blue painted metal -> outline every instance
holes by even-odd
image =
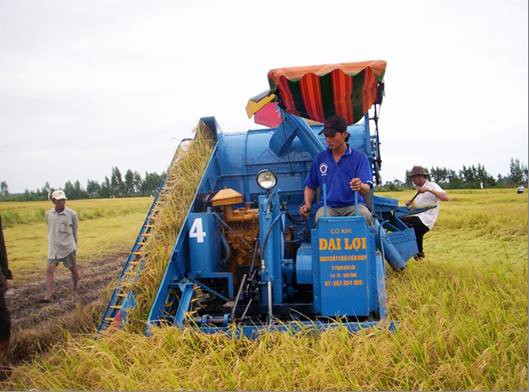
[[[379,316],[381,319],[385,319],[387,314],[387,295],[385,281],[385,270],[384,268],[383,259],[380,255],[376,255],[376,278],[378,299],[379,309]]]
[[[379,237],[377,242],[378,246],[382,249],[386,259],[391,266],[394,270],[399,271],[405,268],[406,264],[406,260],[400,255],[397,248],[393,245],[391,241],[388,237],[388,233],[381,227],[378,231]],[[379,228],[379,224],[380,223],[376,222],[377,228]]]
[[[321,140],[313,133],[311,129],[304,120],[280,109],[283,121],[279,128],[272,136],[269,143],[270,149],[278,156],[284,155],[288,152],[295,137],[297,136],[311,156],[315,156],[320,152],[325,150],[325,147]]]
[[[259,195],[259,232],[261,248],[261,252],[264,268],[261,275],[262,281],[267,283],[271,281],[272,287],[272,297],[274,305],[283,303],[283,290],[281,244],[281,217],[278,192],[274,192],[271,196]],[[268,306],[268,299],[264,297],[264,304]]]
[[[193,292],[193,283],[181,283],[177,285],[181,292],[181,297],[179,303],[178,308],[174,317],[174,324],[177,326],[183,326],[186,313],[188,312],[191,303]]]
[[[228,134],[222,133],[214,119],[208,119],[217,141],[179,234],[175,241],[169,262],[148,318],[147,333],[151,326],[163,322],[183,324],[183,314],[188,311],[194,291],[192,283],[198,284],[217,299],[215,310],[202,310],[195,322],[205,333],[220,332],[233,333],[239,336],[255,336],[261,329],[290,331],[299,326],[313,325],[318,329],[333,328],[342,324],[351,330],[378,325],[375,320],[382,320],[387,316],[384,259],[389,243],[402,260],[401,248],[392,243],[388,230],[399,233],[408,229],[397,215],[398,202],[392,199],[373,197],[374,227],[368,227],[363,216],[322,218],[318,227],[311,229],[309,241],[301,232],[288,246],[295,246],[294,253],[287,256],[286,232],[287,226],[286,215],[299,219],[298,207],[303,200],[304,181],[314,156],[324,148],[323,139],[318,134],[322,126],[308,126],[305,121],[290,114],[283,112],[283,124],[274,129],[260,129]],[[225,187],[232,188],[242,194],[245,203],[251,203],[259,209],[259,230],[260,258],[254,267],[259,271],[255,288],[260,294],[253,297],[250,291],[242,290],[241,303],[237,309],[250,308],[251,315],[235,329],[228,325],[231,310],[223,311],[222,301],[233,301],[234,283],[240,280],[220,264],[222,244],[219,225],[214,216],[219,213],[208,209],[206,197]],[[365,153],[373,166],[379,161],[378,135],[370,133],[369,118],[366,114],[363,123],[348,126],[350,146]],[[313,320],[306,323],[299,322],[274,325],[267,323],[269,313],[284,319],[291,306],[301,306],[305,316]],[[273,192],[267,195],[255,182],[255,175],[264,168],[276,173],[278,183]],[[207,279],[228,281],[229,291],[227,295],[210,286]],[[320,240],[341,242],[342,249],[320,249]],[[343,324],[320,318],[333,316],[346,317]],[[200,231],[192,225],[195,219],[202,219]],[[321,261],[330,257],[339,257],[333,261]],[[296,303],[296,298],[305,298],[305,302]],[[173,282],[188,282],[181,287]],[[178,297],[175,293],[175,287],[182,292]],[[305,304],[308,294],[313,299]],[[398,270],[403,265],[391,265]],[[203,243],[197,240],[203,235]],[[313,208],[312,219],[317,208]]]
[[[189,233],[190,273],[193,277],[199,277],[220,271],[221,251],[221,232],[218,221],[213,213],[205,213],[190,213],[188,221],[187,230]]]
[[[297,252],[295,269],[296,267],[296,284],[312,284],[313,280],[312,273],[312,247],[310,243],[304,243],[298,248]]]
[[[375,242],[373,233],[368,227],[364,216],[351,216],[347,217],[322,217],[319,221],[316,235],[319,241],[312,243],[313,253],[319,255],[313,261],[313,265],[317,265],[317,279],[312,283],[319,286],[319,315],[332,317],[344,315],[369,317],[368,316],[379,314],[376,277],[372,275],[376,268]],[[377,301],[369,301],[375,297]]]
[[[389,252],[396,252],[397,255],[390,256],[394,258],[399,257],[401,260],[401,264],[405,265],[406,261],[418,253],[418,251],[415,234],[412,228],[405,229],[388,232],[386,238],[388,242],[387,247],[384,248],[389,259]]]

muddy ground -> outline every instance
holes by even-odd
[[[55,291],[54,300],[50,303],[39,303],[45,292],[45,273],[44,269],[38,272],[10,282],[10,288],[6,294],[6,301],[11,314],[12,324],[12,339],[9,362],[14,363],[31,359],[36,354],[41,354],[50,346],[64,339],[64,331],[75,333],[81,332],[90,333],[94,331],[103,305],[103,299],[108,291],[107,287],[118,275],[127,257],[127,253],[116,253],[80,264],[81,279],[79,293],[73,295],[70,271],[61,264],[56,270],[55,279]]]

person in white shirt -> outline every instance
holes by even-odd
[[[418,248],[418,253],[415,257],[416,261],[425,258],[423,247],[423,238],[426,233],[432,229],[439,213],[439,201],[448,201],[448,194],[437,184],[428,180],[429,174],[426,169],[420,166],[414,166],[410,174],[411,179],[416,189],[416,193],[415,198],[406,202],[406,206],[416,208],[435,207],[421,213],[407,216],[403,218],[404,223],[408,226],[414,229]]]
[[[54,272],[59,263],[63,263],[71,272],[74,293],[78,293],[79,275],[79,271],[76,262],[77,236],[79,220],[76,212],[70,209],[65,207],[67,198],[65,194],[62,190],[57,190],[52,193],[51,198],[54,207],[46,212],[45,219],[48,226],[48,259],[46,277],[46,296],[38,302],[44,303],[51,302],[53,298],[54,286]]]

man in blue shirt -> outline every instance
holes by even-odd
[[[309,216],[316,188],[321,187],[326,183],[328,216],[343,216],[355,214],[354,201],[354,194],[358,191],[358,214],[365,216],[369,224],[372,225],[372,215],[367,207],[366,200],[370,194],[372,186],[372,173],[368,159],[364,154],[350,147],[347,143],[349,137],[346,120],[339,116],[333,116],[326,120],[322,129],[328,149],[318,154],[313,161],[305,182],[304,197],[304,203],[299,210],[300,214],[305,218]],[[315,219],[316,223],[324,212],[322,207],[317,210]]]

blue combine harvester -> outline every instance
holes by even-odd
[[[308,220],[301,220],[298,210],[303,201],[304,182],[314,156],[325,149],[322,137],[318,136],[323,119],[337,113],[348,120],[349,145],[367,155],[372,167],[374,183],[380,183],[380,156],[377,108],[382,102],[385,61],[367,62],[272,70],[269,74],[270,90],[250,100],[246,111],[259,123],[271,127],[236,133],[222,133],[214,117],[200,119],[215,140],[213,151],[179,235],[175,240],[172,254],[147,320],[147,334],[153,325],[192,326],[208,333],[223,331],[253,337],[261,330],[296,330],[307,324],[322,329],[343,325],[352,330],[373,326],[386,318],[385,259],[394,270],[403,270],[408,259],[417,253],[414,233],[399,218],[411,211],[399,205],[397,200],[371,195],[369,202],[375,225],[369,226],[363,216],[333,217],[325,216],[314,224],[315,207]],[[320,205],[325,205],[325,188],[319,192]],[[132,306],[131,294],[122,294]],[[105,315],[99,330],[106,328]],[[311,120],[310,124],[301,117]]]

